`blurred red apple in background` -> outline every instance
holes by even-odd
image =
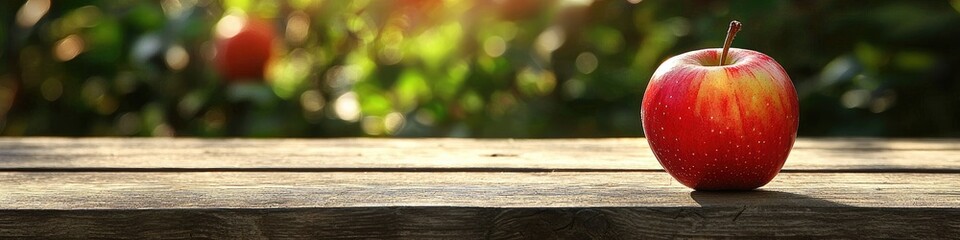
[[[266,21],[234,15],[227,15],[216,26],[216,52],[215,61],[217,69],[224,79],[230,81],[262,81],[267,66],[274,53],[273,44],[276,34],[272,26]]]
[[[760,187],[768,183],[779,173],[795,141],[798,125],[798,100],[796,91],[789,77],[781,66],[771,57],[756,51],[728,47],[740,25],[735,20],[731,25],[724,48],[696,50],[672,57],[661,64],[652,76],[643,98],[640,114],[644,133],[654,154],[667,173],[686,186],[698,190],[746,190]]]

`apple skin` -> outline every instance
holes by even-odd
[[[232,36],[224,38],[217,38],[216,43],[217,53],[215,59],[216,66],[218,71],[225,80],[236,82],[251,81],[263,81],[265,71],[274,53],[274,40],[276,37],[274,30],[267,22],[256,19],[246,19],[239,32]]]
[[[799,119],[799,105],[796,91],[788,75],[774,59],[759,52],[744,49],[730,48],[727,65],[717,67],[721,48],[691,51],[671,58],[660,65],[653,75],[643,97],[640,115],[645,135],[653,152],[665,171],[685,186],[698,190],[748,190],[760,187],[771,181],[780,171],[795,142]]]

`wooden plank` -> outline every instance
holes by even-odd
[[[960,208],[960,174],[888,173],[782,173],[761,191],[753,191],[715,194],[690,191],[662,172],[609,173],[605,172],[513,173],[442,172],[338,172],[316,173],[278,172],[201,172],[179,173],[86,172],[72,173],[18,172],[0,172],[0,209],[17,210],[134,209],[241,208],[246,209],[275,208],[388,207],[427,206],[539,208],[582,207],[770,207],[897,208]]]
[[[27,237],[56,238],[159,238],[172,239],[329,238],[500,239],[603,238],[622,239],[728,237],[923,238],[937,238],[960,235],[960,174],[882,173],[784,173],[761,191],[735,192],[690,192],[661,172],[609,173],[351,173],[279,173],[221,172],[199,173],[132,173],[128,172],[86,173],[2,172],[0,176],[0,239],[16,239]]]
[[[128,169],[213,169],[218,170],[241,169],[312,169],[316,171],[343,169],[450,169],[539,170],[661,170],[644,139],[568,139],[534,140],[413,139],[218,139],[94,138],[90,139],[46,138],[0,138],[0,171],[59,169],[119,170]],[[910,172],[960,172],[960,140],[799,139],[784,168],[788,171],[867,171]]]
[[[492,239],[595,238],[626,239],[722,237],[919,238],[947,238],[960,236],[960,144],[953,140],[800,139],[785,171],[761,191],[735,192],[691,192],[660,170],[643,139],[476,140],[470,139],[385,139],[261,140],[20,138],[0,140],[0,239],[41,238],[165,238],[169,239],[334,238]]]
[[[710,207],[690,208],[656,208],[636,207],[614,208],[479,208],[438,207],[387,207],[379,208],[235,209],[93,210],[62,211],[44,210],[0,210],[0,238],[11,239],[35,238],[46,239],[255,239],[475,239],[665,239],[688,238],[816,238],[940,239],[960,236],[960,209],[863,208],[859,209],[842,209],[817,207],[803,208]]]

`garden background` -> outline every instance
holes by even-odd
[[[721,46],[728,22],[735,18],[745,25],[732,46],[765,52],[782,64],[796,85],[800,102],[800,136],[960,137],[960,0],[938,1],[717,1],[535,0],[259,1],[255,0],[73,1],[30,0],[0,2],[0,134],[7,136],[182,136],[209,137],[338,137],[355,136],[523,138],[643,136],[638,115],[640,100],[652,72],[668,57],[691,50]],[[237,19],[263,20],[276,33],[273,45],[260,47],[274,49],[275,55],[262,78],[227,81],[216,67],[217,35]]]

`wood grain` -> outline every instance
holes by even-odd
[[[373,172],[294,173],[278,172],[142,173],[64,173],[0,172],[0,209],[172,209],[195,208],[283,208],[443,206],[503,208],[606,207],[700,207],[707,205],[722,207],[755,206],[759,207],[796,206],[808,207],[953,208],[960,207],[960,174],[874,173],[782,173],[761,191],[719,194],[693,194],[663,172],[608,173],[547,173]]]
[[[114,138],[0,138],[0,239],[101,239],[262,239],[266,238],[347,239],[620,239],[707,238],[955,238],[960,235],[960,140],[799,139],[782,174],[760,190],[740,192],[691,192],[661,170],[644,139],[556,139],[552,140],[464,139],[168,139]]]
[[[38,238],[43,239],[84,239],[99,238],[122,239],[400,239],[665,239],[688,238],[823,238],[942,239],[960,237],[960,209],[861,208],[840,210],[833,208],[788,206],[779,208],[747,207],[655,208],[649,207],[593,208],[484,208],[438,207],[326,208],[284,209],[170,209],[148,210],[0,210],[0,237],[8,239]]]
[[[660,171],[661,167],[643,139],[568,139],[534,140],[420,139],[236,139],[214,140],[187,139],[103,138],[82,139],[44,138],[10,139],[0,139],[0,169],[9,171],[66,169],[83,170],[143,170],[158,169],[187,170],[215,170],[300,169],[306,171],[364,170],[383,171],[387,169],[431,169],[523,171],[554,170],[582,171],[595,170],[639,170]],[[799,139],[787,162],[783,171],[813,171],[960,172],[960,141],[942,140],[820,139]]]

